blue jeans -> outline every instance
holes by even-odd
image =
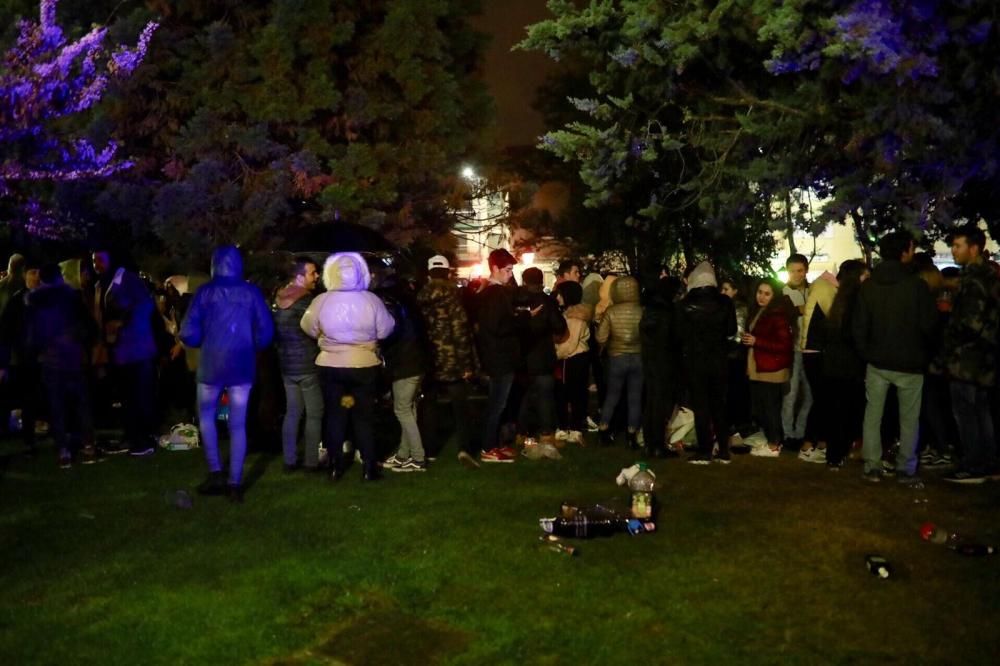
[[[887,393],[890,385],[896,386],[899,407],[900,447],[896,463],[897,472],[911,476],[916,473],[917,465],[916,451],[919,433],[919,421],[923,382],[923,374],[883,370],[868,364],[865,381],[867,402],[863,426],[863,447],[864,469],[866,473],[880,470],[882,453],[881,426]]]
[[[285,392],[286,408],[282,426],[282,441],[284,462],[288,465],[295,465],[297,461],[297,443],[299,426],[303,413],[305,414],[304,451],[304,467],[315,468],[318,464],[319,445],[322,437],[322,423],[324,411],[323,399],[318,374],[313,373],[304,375],[290,375],[282,377]]]
[[[485,424],[482,440],[482,450],[486,451],[498,448],[500,421],[512,387],[514,379],[514,373],[508,373],[502,375],[490,377]]]
[[[216,424],[216,410],[222,391],[226,388],[229,402],[229,414],[228,425],[230,436],[230,456],[229,485],[239,485],[242,480],[242,473],[247,447],[246,422],[251,384],[246,384],[227,387],[198,383],[199,412],[199,425],[203,447],[210,472],[220,472],[222,468],[218,445],[218,438]]]
[[[805,437],[807,421],[813,402],[811,389],[803,367],[803,355],[801,351],[794,351],[792,370],[788,386],[788,390],[783,399],[781,412],[783,432],[786,438],[801,439]]]
[[[952,408],[959,434],[962,450],[959,468],[963,471],[978,475],[992,473],[996,460],[996,443],[994,439],[994,425],[992,420],[990,394],[987,388],[964,382],[950,381],[950,390]]]
[[[635,432],[641,427],[643,378],[641,358],[640,354],[623,354],[616,356],[610,356],[608,363],[608,377],[607,392],[601,412],[601,425],[605,427],[609,424],[622,394],[623,390],[627,390],[628,410],[627,426],[630,432]]]

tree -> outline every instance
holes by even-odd
[[[15,44],[4,53],[4,66],[0,78],[0,197],[4,202],[3,213],[9,224],[23,228],[32,234],[48,238],[62,236],[77,231],[60,219],[39,198],[48,184],[109,177],[132,166],[132,162],[119,158],[117,141],[109,140],[102,143],[66,131],[67,124],[94,106],[108,91],[111,84],[127,79],[143,59],[157,24],[150,21],[142,31],[134,48],[120,46],[110,53],[106,46],[107,28],[95,27],[79,39],[70,42],[56,22],[57,0],[40,0],[39,21],[20,21]]]
[[[625,207],[622,223],[641,230],[666,226],[666,237],[679,239],[686,255],[721,251],[737,261],[727,242],[751,240],[752,260],[763,260],[770,229],[795,227],[820,229],[828,223],[853,220],[864,244],[886,229],[908,226],[933,234],[960,218],[996,220],[984,203],[996,189],[997,126],[990,107],[998,82],[996,40],[990,40],[997,8],[987,1],[918,2],[806,0],[779,3],[751,0],[656,2],[652,0],[594,1],[584,6],[562,0],[549,2],[554,18],[532,26],[520,47],[543,50],[554,58],[578,61],[587,66],[589,91],[570,100],[584,116],[544,136],[540,147],[576,165],[592,207]],[[829,201],[821,210],[809,211],[795,201],[805,193]]]
[[[491,122],[491,103],[477,73],[483,39],[466,22],[475,4],[456,0],[277,0],[255,3],[196,1],[158,3],[164,36],[153,47],[151,61],[124,96],[106,107],[102,121],[118,128],[135,149],[136,167],[128,176],[108,185],[96,199],[97,209],[122,226],[141,222],[128,233],[153,231],[171,253],[200,262],[217,242],[230,241],[251,248],[270,247],[300,226],[317,221],[348,220],[363,223],[403,242],[449,225],[444,200],[461,161],[479,148],[480,132]],[[141,9],[126,21],[140,21]]]

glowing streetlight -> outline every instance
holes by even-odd
[[[470,166],[464,166],[461,172],[462,177],[468,180],[472,181],[476,179],[476,173],[474,169]]]

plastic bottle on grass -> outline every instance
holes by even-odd
[[[648,520],[652,518],[654,498],[653,494],[655,479],[649,471],[646,463],[638,462],[639,470],[629,481],[629,487],[632,494],[631,501],[631,517],[641,520]]]

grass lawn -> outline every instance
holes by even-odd
[[[786,457],[774,460],[737,456],[731,466],[696,467],[675,461],[655,461],[661,507],[658,534],[581,542],[579,558],[540,549],[537,518],[555,514],[564,498],[586,503],[628,499],[613,477],[636,457],[623,449],[566,449],[564,461],[525,461],[468,472],[446,454],[425,474],[392,475],[380,484],[362,484],[357,466],[337,485],[315,476],[285,475],[279,458],[255,453],[246,464],[252,483],[242,507],[220,498],[195,498],[193,510],[175,509],[163,496],[178,488],[192,488],[204,474],[201,452],[159,452],[147,460],[118,456],[95,465],[59,471],[49,448],[33,461],[6,455],[0,488],[0,664],[424,664],[997,663],[1000,558],[968,558],[919,540],[918,528],[926,519],[995,543],[1000,484],[954,488],[930,476],[923,491],[861,481],[857,462],[836,473]],[[882,582],[865,571],[864,555],[881,553],[896,566],[896,577]],[[15,442],[0,442],[2,453],[16,452]]]

